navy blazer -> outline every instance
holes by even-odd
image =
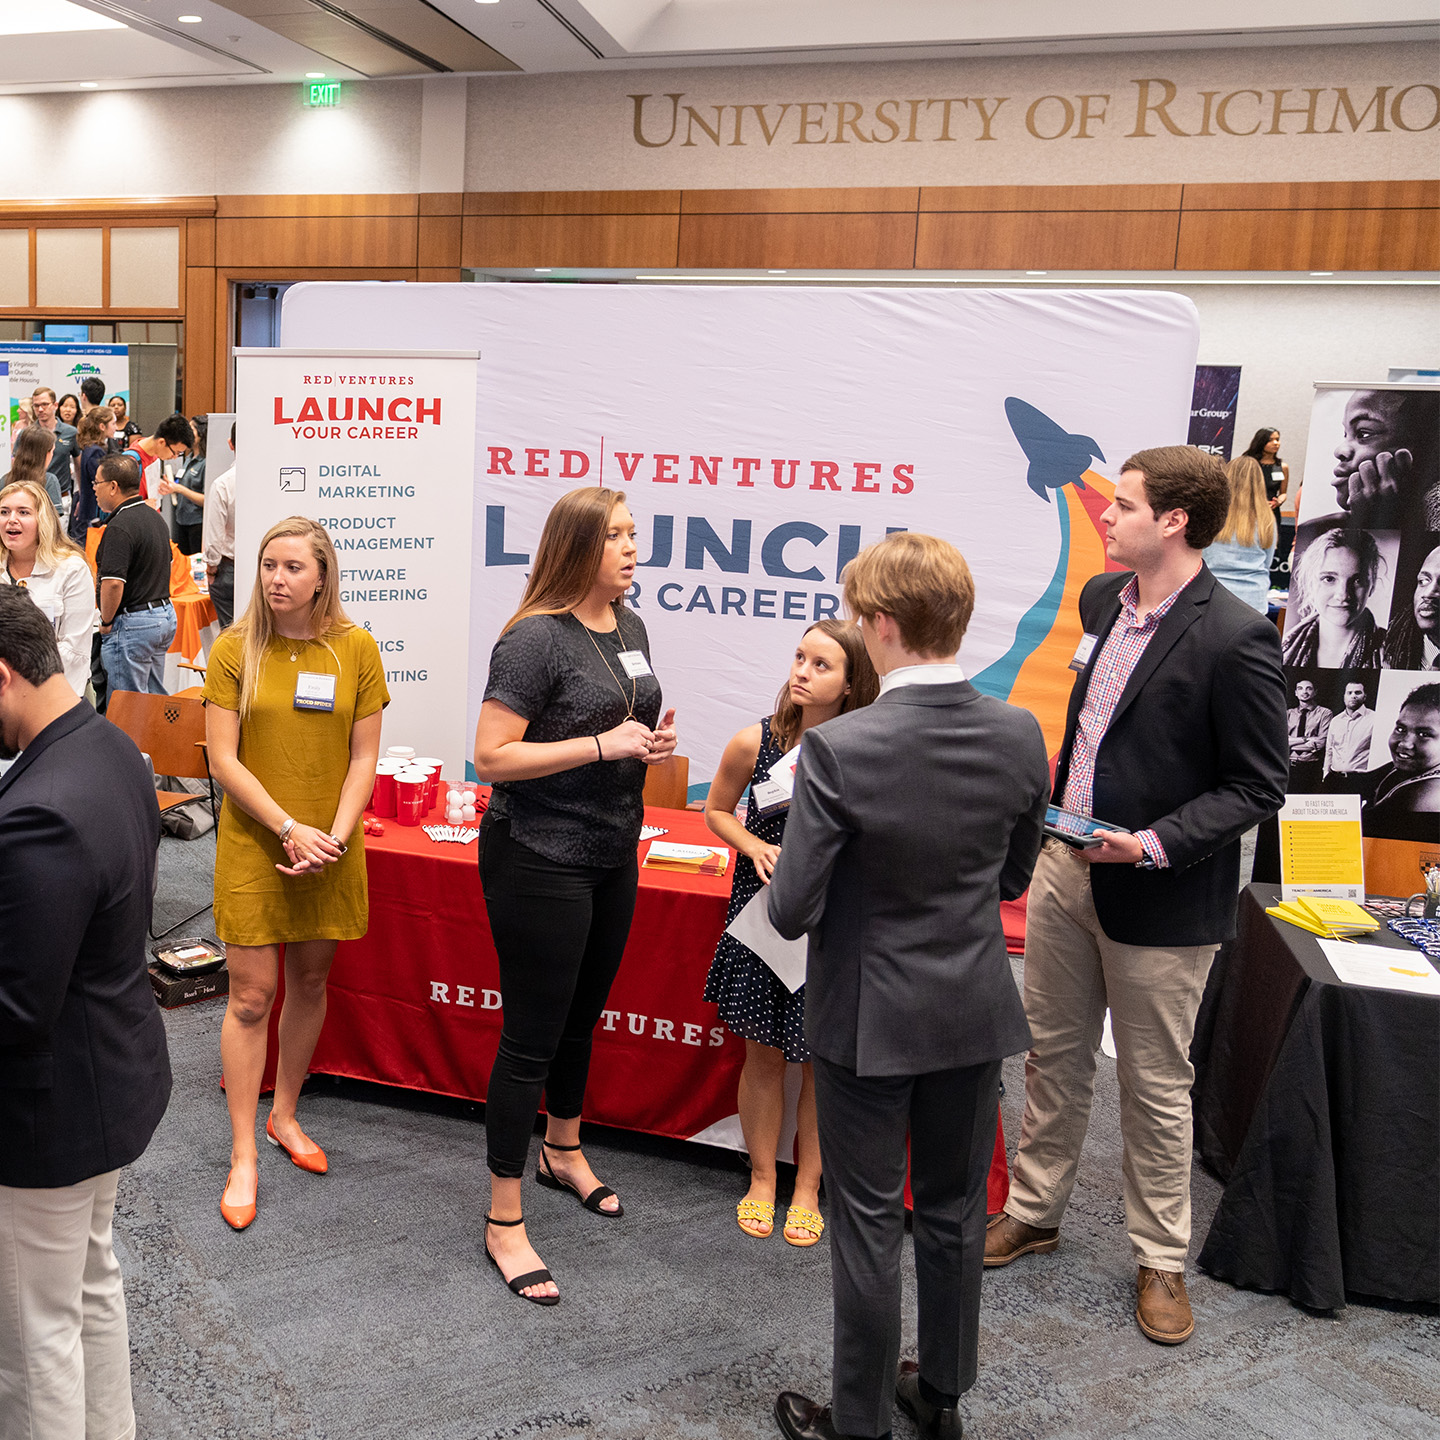
[[[159,831],[159,809],[148,768],[130,738],[82,701],[40,732],[0,781],[0,1184],[23,1189],[69,1186],[128,1164],[143,1153],[169,1101],[171,1075],[164,1025],[146,973],[145,943],[151,912]]]
[[[1149,871],[1118,863],[1091,866],[1092,893],[1099,922],[1112,941],[1142,946],[1175,947],[1220,943],[1234,937],[1242,835],[1279,811],[1288,778],[1287,704],[1278,631],[1273,623],[1234,596],[1204,566],[1161,621],[1127,683],[1096,754],[1092,814],[1130,830],[1154,829],[1166,853],[1170,867]],[[1082,590],[1078,608],[1085,632],[1099,637],[1089,662],[1073,684],[1054,788],[1054,804],[1063,804],[1077,722],[1100,651],[1121,611],[1120,593],[1133,575],[1125,572],[1094,576]]]
[[[813,1053],[864,1076],[915,1075],[983,1063],[1028,1050],[1031,1038],[1008,958],[999,904],[1024,892],[1038,856],[1049,789],[1048,759],[1039,725],[1029,712],[984,695],[964,680],[936,685],[902,685],[885,692],[873,703],[806,731],[782,848],[766,902],[773,925],[789,938],[809,933],[805,1012],[806,1040]]]

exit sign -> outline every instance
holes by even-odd
[[[312,107],[334,107],[339,104],[341,95],[341,81],[315,81],[307,83],[305,90],[305,105]]]

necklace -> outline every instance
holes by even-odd
[[[616,684],[624,701],[625,691],[612,667],[588,626],[576,616],[577,621],[590,639],[593,646],[604,667]],[[637,680],[631,676],[630,696],[627,705],[626,721],[636,719],[634,710],[637,690]],[[616,633],[621,632],[617,616]],[[623,644],[623,634],[621,638]]]

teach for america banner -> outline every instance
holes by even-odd
[[[1190,301],[1168,293],[650,286],[360,286],[309,284],[288,291],[282,320],[285,345],[425,342],[478,350],[467,724],[475,724],[493,642],[518,603],[548,509],[563,492],[596,484],[625,490],[640,531],[640,563],[630,602],[648,627],[655,667],[691,763],[692,794],[702,794],[729,736],[771,709],[797,642],[810,622],[842,611],[841,571],[857,550],[896,529],[929,531],[957,544],[977,578],[977,608],[960,660],[981,689],[1034,710],[1057,751],[1080,631],[1075,603],[1083,581],[1106,568],[1099,523],[1123,460],[1137,449],[1186,440],[1199,327]]]

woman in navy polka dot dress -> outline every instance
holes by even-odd
[[[720,938],[703,997],[716,1005],[728,1029],[746,1040],[746,1058],[739,1083],[738,1108],[751,1166],[751,1185],[736,1211],[741,1230],[758,1239],[773,1232],[776,1189],[776,1155],[784,1117],[784,1086],[787,1061],[805,1064],[797,1114],[799,1168],[784,1231],[787,1242],[802,1247],[817,1243],[824,1226],[817,1207],[821,1167],[810,1056],[804,1040],[804,986],[792,994],[762,959],[728,933]],[[778,696],[774,714],[739,732],[728,744],[706,802],[706,821],[713,833],[738,851],[726,926],[769,881],[780,851],[785,821],[784,807],[762,814],[754,790],[809,728],[873,701],[879,683],[854,624],[826,618],[807,629],[795,651],[789,678]],[[752,787],[743,827],[734,812],[746,785]]]

